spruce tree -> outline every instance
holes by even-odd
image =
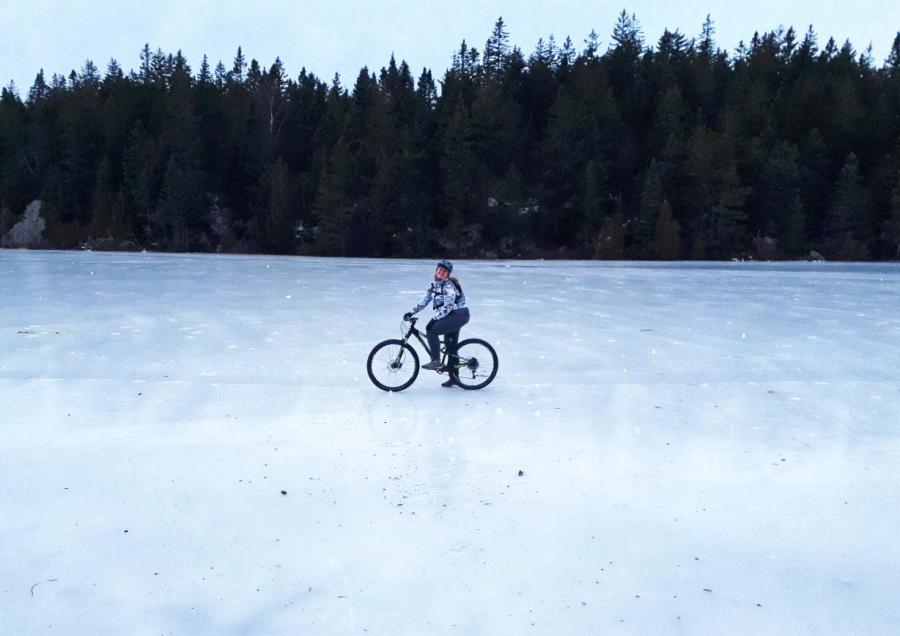
[[[653,242],[653,255],[659,260],[675,260],[679,258],[681,249],[680,226],[678,222],[674,217],[672,207],[667,199],[664,199],[660,205],[656,219]]]
[[[859,228],[859,218],[857,214],[859,207],[862,202],[862,186],[859,171],[859,162],[855,154],[851,152],[847,157],[834,188],[826,228],[830,239],[837,239],[852,236]]]
[[[347,191],[347,183],[351,172],[349,151],[344,141],[339,139],[322,175],[314,207],[314,215],[316,223],[316,245],[319,252],[326,255],[347,256],[350,237],[350,228],[352,209],[352,200]]]
[[[605,217],[600,231],[597,236],[594,243],[595,249],[595,256],[600,259],[609,260],[619,260],[625,257],[625,242],[626,230],[624,225],[622,216],[618,211]]]
[[[84,62],[78,81],[80,86],[90,89],[95,89],[99,88],[101,78],[97,66],[89,59]]]
[[[242,85],[245,80],[245,74],[247,67],[247,63],[241,47],[239,46],[232,64],[232,68],[228,76],[228,81],[234,85]]]
[[[889,205],[889,211],[887,220],[885,224],[885,229],[889,239],[895,245],[894,256],[900,258],[900,170],[897,170],[895,185],[892,190]]]
[[[152,79],[151,65],[152,59],[152,55],[149,43],[146,43],[140,53],[140,64],[138,77],[140,82],[145,85],[151,83]]]
[[[584,184],[581,204],[582,210],[582,219],[581,232],[583,245],[592,246],[596,240],[604,220],[605,194],[605,183],[604,175],[593,160],[587,162],[584,172]]]
[[[202,203],[202,195],[195,180],[195,173],[184,155],[173,154],[169,159],[164,177],[157,210],[162,232],[162,238],[168,248],[177,251],[188,251],[191,237],[191,223],[199,214]]]
[[[269,170],[267,175],[268,187],[268,202],[263,223],[263,229],[266,246],[270,250],[276,253],[285,254],[292,252],[296,242],[294,235],[297,218],[295,204],[296,198],[294,192],[294,177],[286,163],[279,157]]]
[[[744,207],[749,188],[742,186],[735,165],[731,163],[723,167],[718,178],[716,200],[708,219],[707,230],[707,242],[710,255],[720,259],[732,258],[738,255],[746,240],[745,224],[746,218]]]
[[[446,224],[446,229],[440,226],[436,229],[442,230],[443,249],[454,249],[460,246],[463,236],[463,228],[467,220],[474,215],[475,206],[481,187],[480,181],[481,173],[473,141],[472,122],[461,96],[444,132],[441,166],[441,181],[443,185],[443,211],[442,218]]]
[[[501,79],[506,69],[507,57],[510,51],[509,44],[509,35],[502,17],[499,17],[495,24],[490,37],[485,44],[482,64],[485,72],[488,77],[497,80]]]
[[[584,41],[585,47],[581,56],[587,61],[593,61],[596,57],[600,44],[599,37],[593,28]]]
[[[228,80],[228,73],[221,59],[217,64],[215,68],[214,75],[214,79],[216,87],[220,90],[222,90]]]
[[[657,220],[663,200],[662,182],[659,169],[655,159],[651,159],[650,164],[646,171],[642,185],[639,210],[637,217],[632,225],[632,246],[635,255],[640,258],[646,258],[652,254],[654,246],[653,244],[657,226]]]
[[[43,68],[41,69],[37,75],[28,95],[28,102],[34,104],[43,100],[47,97],[48,91],[48,87],[45,81]]]
[[[129,217],[135,220],[137,226],[135,229],[143,241],[150,242],[154,239],[153,225],[154,215],[153,211],[156,207],[155,168],[154,154],[151,141],[148,137],[141,120],[137,120],[129,136],[129,141],[123,156],[123,186],[126,207]]]
[[[802,207],[796,208],[801,192],[801,174],[799,166],[799,152],[795,146],[787,142],[780,142],[770,153],[762,171],[756,193],[759,201],[759,211],[755,226],[758,232],[772,236],[784,234],[789,216],[794,213],[803,214]]]
[[[787,217],[782,239],[780,243],[780,247],[785,254],[789,256],[794,257],[805,255],[809,250],[809,245],[807,224],[807,220],[800,197],[797,195],[791,205],[790,212]]]
[[[208,58],[204,53],[200,69],[197,79],[198,84],[202,86],[206,86],[212,83],[212,77],[210,70]]]

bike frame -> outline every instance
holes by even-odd
[[[421,331],[416,328],[417,317],[410,320],[410,327],[403,339],[404,344],[409,342],[411,336],[415,336],[419,343],[430,356],[430,349],[426,340],[423,336]],[[445,341],[441,349],[441,370],[447,370],[448,347]],[[460,365],[461,358],[457,363],[456,369],[466,365]],[[398,357],[402,354],[402,347]]]

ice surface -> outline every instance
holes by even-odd
[[[847,634],[900,632],[900,268],[894,265],[784,264],[631,264],[564,262],[461,262],[456,265],[474,316],[462,334],[487,338],[498,349],[501,370],[492,386],[476,392],[440,388],[441,377],[424,371],[410,390],[394,395],[377,390],[366,377],[365,358],[375,342],[399,335],[400,318],[422,295],[434,269],[431,262],[228,256],[0,251],[0,633],[131,634],[610,634]]]

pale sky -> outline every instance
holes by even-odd
[[[812,23],[822,47],[832,35],[840,46],[848,37],[858,52],[872,44],[876,66],[881,66],[900,27],[900,2],[883,0],[860,3],[800,0],[681,1],[619,0],[523,0],[500,3],[470,0],[450,2],[383,0],[313,0],[237,2],[233,0],[140,0],[98,1],[0,0],[0,84],[5,86],[13,79],[24,97],[41,67],[47,76],[79,69],[90,58],[103,72],[110,58],[115,58],[126,71],[139,67],[139,53],[145,42],[170,54],[181,49],[196,74],[204,52],[213,67],[220,58],[229,69],[239,44],[247,57],[268,66],[280,55],[290,77],[296,77],[303,66],[327,82],[338,71],[345,86],[351,87],[362,65],[376,71],[387,64],[391,54],[408,62],[415,77],[427,66],[439,80],[463,38],[481,51],[498,16],[504,17],[512,43],[529,55],[540,37],[554,35],[560,45],[568,34],[579,52],[591,28],[597,31],[604,51],[617,16],[623,8],[636,15],[648,43],[655,43],[665,27],[696,37],[707,13],[712,15],[718,45],[731,53],[741,40],[748,42],[755,33],[793,25],[801,36]]]

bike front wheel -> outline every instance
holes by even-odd
[[[417,353],[408,343],[397,339],[392,339],[381,342],[372,349],[367,361],[367,370],[370,380],[379,388],[386,391],[395,392],[408,388],[417,378],[419,371],[419,361]]]
[[[492,382],[498,372],[498,358],[496,352],[490,344],[480,339],[467,339],[458,343],[450,357],[450,371],[456,381],[462,388],[471,390],[483,388]]]

